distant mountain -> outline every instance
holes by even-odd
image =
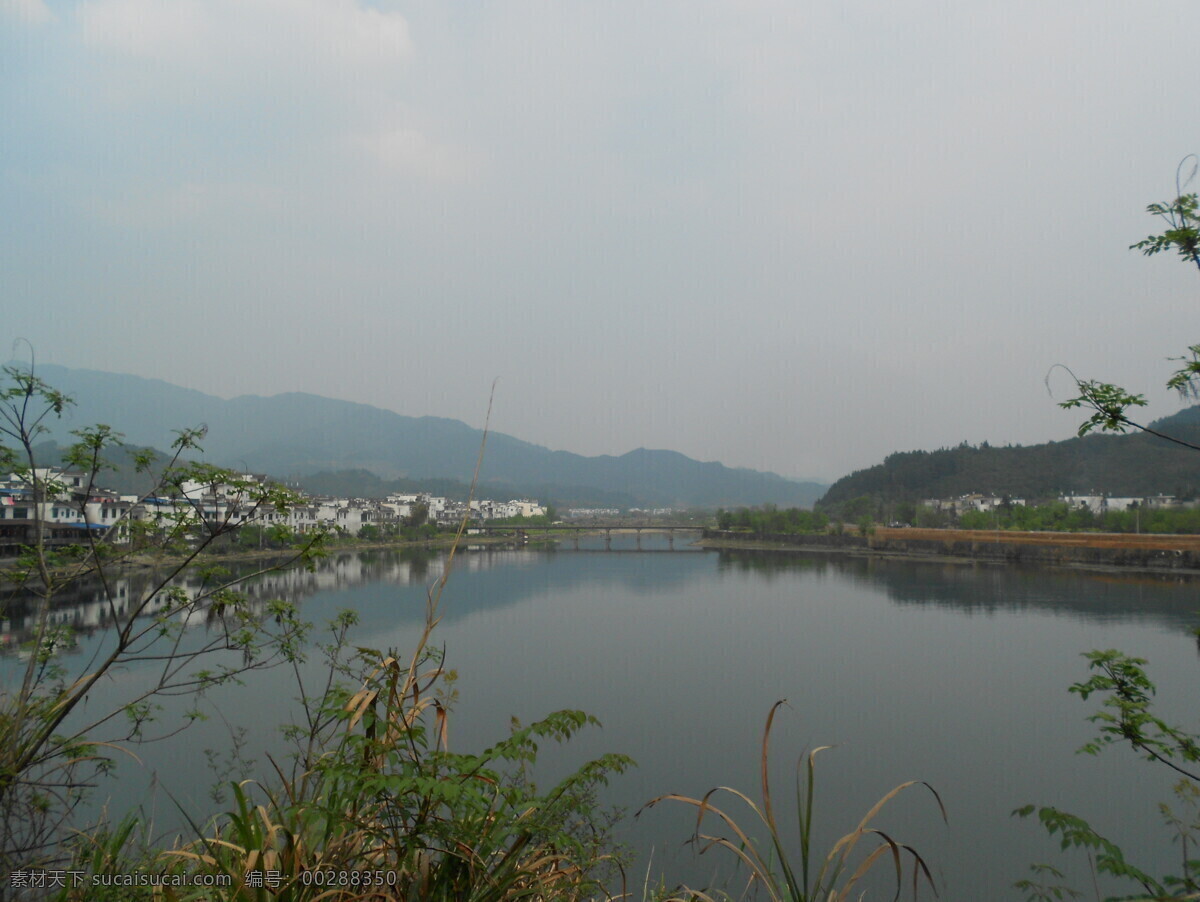
[[[929,498],[947,498],[973,492],[1030,499],[1051,498],[1063,493],[1085,494],[1100,493],[1131,498],[1162,493],[1191,498],[1200,494],[1200,453],[1151,435],[1134,433],[1123,435],[1093,435],[1037,445],[1000,447],[960,445],[956,448],[895,453],[876,466],[857,471],[835,482],[818,504],[829,509],[864,495],[884,501],[917,501]],[[1149,424],[1154,430],[1200,446],[1200,404]]]
[[[167,449],[174,438],[171,429],[206,424],[209,432],[203,443],[207,459],[220,464],[292,479],[337,471],[366,470],[384,480],[445,479],[470,482],[483,433],[459,421],[435,417],[410,417],[371,406],[295,392],[267,397],[249,395],[226,400],[165,382],[128,375],[41,365],[37,373],[47,383],[73,397],[77,404],[52,436],[65,443],[69,430],[101,421],[124,433],[129,443]],[[495,432],[489,434],[480,479],[497,493],[532,494],[561,503],[591,497],[627,500],[625,505],[717,507],[769,503],[810,506],[827,487],[819,483],[796,482],[772,473],[730,468],[715,462],[700,462],[673,451],[637,449],[621,456],[588,457],[550,449]]]
[[[159,473],[169,462],[167,456],[157,451],[153,453],[153,461],[149,472],[139,472],[133,456],[134,447],[128,446],[122,450],[111,451],[105,455],[106,466],[96,478],[96,485],[125,494],[146,494],[156,487],[155,480],[149,473]],[[64,460],[69,448],[53,440],[47,440],[34,445],[34,454],[39,466],[69,466]]]

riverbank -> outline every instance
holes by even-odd
[[[706,530],[698,544],[704,547],[772,550],[789,549],[876,556],[881,555],[917,558],[1082,567],[1098,567],[1200,573],[1200,536],[1096,533],[1063,533],[973,530],[898,528],[877,528],[869,535],[781,534],[752,535],[733,531]]]

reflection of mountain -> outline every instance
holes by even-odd
[[[697,574],[687,555],[621,552],[595,555],[607,558],[606,565],[596,561],[568,568],[552,566],[559,552],[484,545],[457,552],[451,584],[439,613],[450,622],[478,611],[519,603],[534,593],[596,583],[621,586],[631,594],[651,593],[657,586],[681,582]],[[313,571],[298,566],[253,577],[238,587],[256,607],[278,597],[298,603],[322,593],[331,606],[364,608],[364,619],[386,618],[391,625],[423,621],[427,592],[443,574],[446,552],[417,548],[335,553],[319,562]],[[75,582],[56,597],[52,620],[55,624],[69,626],[79,635],[89,635],[111,624],[110,604],[98,580]],[[36,599],[31,595],[15,593],[6,598],[0,612],[0,649],[29,641]],[[163,576],[143,571],[110,581],[114,606],[119,616],[157,587]],[[193,595],[213,587],[191,572],[173,583]],[[247,576],[256,571],[248,566],[233,569],[234,576]],[[302,611],[302,617],[319,619],[323,614]]]
[[[297,567],[249,578],[237,588],[245,594],[253,608],[258,609],[269,600],[281,598],[298,601],[320,592],[336,592],[364,582],[386,581],[401,585],[435,579],[441,572],[441,557],[419,548],[401,555],[333,554],[312,571]],[[95,579],[80,580],[65,587],[56,594],[51,619],[52,624],[68,626],[78,635],[89,635],[110,625],[114,614],[121,616],[152,594],[165,601],[165,593],[159,589],[165,576],[150,569],[109,580],[109,592]],[[38,600],[31,593],[11,593],[4,601],[0,629],[3,645],[9,647],[29,640]],[[217,587],[219,582],[205,581],[195,569],[170,582],[169,586],[181,588],[194,598]],[[256,571],[247,566],[231,568],[235,577],[247,577]],[[152,616],[160,610],[160,604],[150,603],[143,616]],[[199,625],[198,619],[188,625]]]
[[[447,624],[480,613],[519,604],[537,595],[594,591],[598,599],[616,590],[633,595],[651,595],[665,586],[679,586],[691,580],[708,578],[712,571],[705,566],[696,566],[705,556],[697,551],[669,554],[652,551],[640,554],[631,550],[612,553],[498,548],[485,545],[471,552],[459,552],[438,612]],[[349,591],[323,596],[320,600],[331,612],[339,606],[358,609],[365,634],[383,627],[420,624],[425,615],[426,590],[441,573],[442,556],[431,560],[426,578],[402,584],[387,578],[361,580]],[[307,618],[328,616],[311,608],[303,612]]]
[[[1189,631],[1200,622],[1197,581],[1180,575],[1100,572],[1000,565],[945,564],[929,562],[810,553],[722,550],[719,557],[718,568],[760,573],[764,578],[800,571],[830,573],[865,586],[883,589],[896,604],[949,608],[972,614],[1033,610],[1092,620],[1149,620],[1174,629]]]
[[[907,561],[811,553],[722,550],[716,558],[716,571],[751,572],[768,582],[800,572],[825,574],[883,592],[896,604],[949,608],[972,614],[1030,610],[1094,620],[1130,619],[1151,620],[1173,629],[1190,630],[1200,619],[1194,581],[1177,575],[1098,573],[1069,570]],[[598,599],[615,590],[628,594],[651,596],[666,587],[676,591],[690,581],[713,579],[712,559],[695,552],[667,554],[653,549],[639,555],[632,547],[610,554],[598,549],[583,553],[486,545],[460,551],[439,614],[449,623],[481,612],[516,605],[536,595],[595,590]],[[255,607],[277,597],[299,602],[321,596],[300,613],[319,625],[340,608],[357,608],[366,629],[419,624],[424,618],[427,593],[444,571],[445,552],[424,549],[383,549],[376,551],[334,553],[312,571],[295,567],[250,579],[241,588]],[[97,583],[79,583],[62,595],[53,612],[54,622],[71,626],[79,635],[89,635],[109,625],[109,607]],[[12,646],[28,640],[29,596],[8,595],[0,612],[0,645]],[[149,570],[112,581],[119,612],[151,589],[161,579]],[[191,575],[179,583],[193,594],[203,587],[199,579]]]

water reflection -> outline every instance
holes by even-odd
[[[261,573],[262,565],[237,562],[223,566],[228,573],[220,581],[243,580],[238,587],[246,596],[252,610],[260,610],[267,601],[281,598],[298,603],[321,594],[344,594],[365,586],[431,588],[443,575],[447,559],[445,549],[413,548],[336,552],[318,561],[314,568],[294,567]],[[162,595],[167,587],[180,587],[193,598],[215,587],[215,578],[196,569],[169,580],[164,573],[148,567],[109,579],[107,588],[95,577],[74,582],[55,594],[51,625],[71,627],[78,639],[94,636],[149,597]],[[520,575],[533,568],[542,570],[558,555],[558,545],[550,543],[532,547],[488,544],[467,545],[458,551],[454,564],[457,579],[469,579],[472,574],[489,573],[488,592],[480,594],[471,593],[442,610],[443,616],[452,620],[486,608],[517,604],[531,592],[529,582]],[[13,651],[32,638],[38,599],[32,592],[11,591],[0,607],[0,654]],[[653,585],[684,580],[688,568],[668,563],[671,553],[666,540],[650,536],[637,540],[642,549],[610,543],[608,548],[593,539],[574,540],[580,547],[571,553],[658,555]],[[404,605],[391,611],[396,623],[421,623],[425,614],[422,606]],[[578,585],[579,572],[550,569],[548,587]],[[631,591],[648,591],[651,585],[635,574],[627,574],[624,587]],[[141,616],[154,617],[165,601],[148,605]],[[204,622],[202,617],[187,624],[195,627]]]
[[[802,574],[882,589],[895,604],[947,608],[978,615],[1027,610],[1102,620],[1136,617],[1190,633],[1200,620],[1196,577],[1178,574],[1099,572],[967,562],[927,562],[804,552],[721,550],[715,553],[718,577],[752,574],[770,584]],[[478,545],[463,547],[456,559],[459,580],[487,572],[488,591],[463,593],[441,611],[450,621],[482,610],[518,604],[534,591],[562,589],[591,581],[617,582],[625,592],[648,594],[701,577],[681,553],[670,551],[664,540],[647,537],[639,550],[631,539],[622,547],[606,547],[597,540],[567,550],[573,562],[569,568],[548,567],[560,553],[553,543],[539,548]],[[313,570],[297,567],[256,575],[239,586],[254,609],[277,597],[299,602],[323,593],[346,593],[363,586],[430,587],[442,577],[447,556],[441,549],[414,548],[337,552],[320,561]],[[70,626],[80,638],[105,629],[134,603],[163,588],[163,574],[145,569],[110,580],[110,596],[97,579],[78,581],[57,594],[51,624]],[[10,652],[31,638],[36,599],[29,593],[13,592],[0,609],[0,653]],[[652,578],[640,569],[588,568],[579,555],[654,555]],[[194,596],[212,587],[212,581],[192,572],[170,581]],[[421,607],[406,604],[391,611],[395,623],[420,623],[425,613]],[[261,566],[238,564],[228,567],[234,578],[255,573]],[[535,585],[521,575],[532,567],[540,573]],[[158,609],[151,604],[144,616],[153,616]]]
[[[721,550],[717,570],[753,574],[769,583],[801,573],[835,578],[866,587],[880,587],[896,605],[947,608],[973,614],[994,614],[998,612],[1039,611],[1105,621],[1139,618],[1190,633],[1200,621],[1200,602],[1196,595],[1200,582],[1197,577],[1175,573],[1129,573],[968,562],[928,562],[831,554]]]
[[[665,539],[645,536],[639,552],[634,538],[580,540],[580,550],[480,546],[463,549],[442,605],[438,638],[461,677],[451,734],[456,750],[481,749],[504,734],[513,715],[527,721],[564,707],[587,709],[606,724],[560,749],[547,742],[539,763],[557,769],[611,750],[631,754],[642,766],[613,784],[608,801],[632,811],[664,791],[698,795],[721,783],[755,792],[762,719],[776,698],[792,700],[774,739],[783,796],[796,755],[810,746],[835,742],[819,783],[822,827],[841,835],[887,788],[918,777],[934,782],[950,809],[952,831],[918,805],[898,807],[903,835],[935,861],[948,885],[943,898],[1003,899],[1028,862],[1053,857],[1053,849],[1033,828],[1012,822],[1007,813],[1025,802],[1059,803],[1085,816],[1116,817],[1115,834],[1153,837],[1160,823],[1155,803],[1170,791],[1148,782],[1145,763],[1116,752],[1082,764],[1074,752],[1091,733],[1086,710],[1065,688],[1083,675],[1078,652],[1111,644],[1153,657],[1164,703],[1195,683],[1195,651],[1189,636],[1197,582],[1168,576],[935,563],[819,554],[721,551],[669,553]],[[301,603],[302,616],[319,623],[341,607],[354,607],[362,618],[354,643],[407,650],[424,617],[427,587],[445,572],[442,551],[382,550],[332,555],[313,572],[290,570],[257,578],[245,588],[255,602],[282,596]],[[212,700],[224,718],[254,729],[253,756],[278,755],[277,724],[292,718],[287,704],[297,694],[289,673],[275,670]],[[183,746],[139,752],[147,773],[181,799],[208,774],[202,750],[229,742],[216,723],[189,732]],[[625,838],[641,850],[679,848],[694,823],[694,814],[656,809],[626,828]],[[707,885],[712,857],[670,863],[672,878]],[[96,599],[83,592],[57,611],[99,629]],[[124,591],[131,599],[147,589],[134,574]],[[1182,712],[1166,712],[1172,721],[1191,717],[1185,697]],[[132,783],[122,777],[123,803],[130,804]]]

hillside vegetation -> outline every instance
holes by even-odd
[[[1148,434],[1094,435],[1031,446],[963,445],[931,451],[900,452],[888,456],[881,464],[852,473],[833,484],[818,505],[833,511],[863,495],[881,502],[919,501],[930,498],[947,498],[973,493],[1028,499],[1047,499],[1063,494],[1104,494],[1116,496],[1144,496],[1169,493],[1187,499],[1200,493],[1200,469],[1195,452]],[[1156,430],[1200,445],[1200,405],[1151,424]]]

